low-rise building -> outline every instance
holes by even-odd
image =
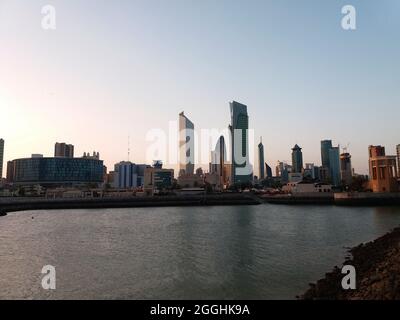
[[[183,188],[192,188],[203,187],[204,185],[204,178],[202,175],[194,174],[188,174],[184,173],[180,175],[177,180],[178,185]]]
[[[294,182],[293,182],[290,182],[282,188],[282,191],[289,193],[295,194],[300,193],[331,193],[332,191],[332,185],[325,184],[319,183]]]
[[[294,172],[293,173],[289,173],[288,177],[289,179],[289,183],[294,183],[301,182],[303,179],[303,175],[302,173]]]
[[[149,167],[145,169],[144,174],[144,190],[147,195],[154,195],[158,191],[166,189],[171,188],[174,178],[174,169],[166,169],[162,168],[162,164],[160,161],[156,161],[153,166],[154,167]]]
[[[99,184],[103,183],[103,160],[83,158],[56,157],[52,158],[46,157],[42,158],[30,158],[18,159],[8,162],[7,173],[7,182],[15,185],[30,186],[40,185],[45,187],[64,186],[71,186],[93,184]]]
[[[369,162],[370,184],[370,189],[374,192],[398,192],[399,190],[397,179],[396,156],[387,156],[385,153],[385,147],[379,146],[369,146]]]

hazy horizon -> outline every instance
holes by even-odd
[[[108,170],[113,170],[114,164],[127,159],[128,136],[130,136],[130,160],[137,163],[145,163],[146,133],[155,127],[167,131],[169,121],[177,121],[182,110],[194,124],[196,129],[225,129],[230,122],[229,102],[235,100],[248,106],[250,128],[255,130],[256,145],[262,135],[266,161],[274,170],[277,160],[291,162],[291,149],[297,142],[303,149],[304,163],[321,164],[320,140],[331,139],[334,145],[349,146],[355,172],[368,174],[368,145],[385,145],[387,154],[396,154],[395,146],[400,143],[397,126],[400,115],[398,86],[400,82],[400,44],[397,37],[400,27],[400,2],[395,0],[373,1],[345,1],[333,0],[328,3],[315,0],[294,1],[182,1],[83,1],[0,0],[0,105],[1,119],[0,136],[5,142],[3,175],[8,160],[26,157],[36,153],[53,156],[55,142],[66,142],[75,145],[75,156],[82,156],[84,152],[98,151]],[[357,9],[357,30],[347,32],[341,28],[341,7],[352,4]],[[56,7],[57,30],[43,30],[41,8],[47,4]]]

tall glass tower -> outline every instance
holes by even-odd
[[[301,148],[296,144],[292,149],[292,167],[293,173],[301,173],[303,170],[303,161],[302,148]]]
[[[397,158],[398,173],[398,177],[400,177],[400,144],[396,146]]]
[[[329,151],[329,155],[330,173],[332,181],[333,186],[339,186],[341,183],[340,159],[340,156],[339,147],[332,147]]]
[[[321,141],[321,155],[322,167],[329,168],[330,168],[329,157],[329,151],[332,147],[332,140],[325,140]]]
[[[184,115],[184,111],[179,114],[179,143],[180,165],[180,173],[190,174],[194,174],[194,161],[195,163],[194,152],[195,148],[194,141],[194,124]]]
[[[249,159],[248,129],[249,125],[247,110],[247,106],[243,104],[234,101],[230,103],[231,123],[230,127],[231,133],[231,140],[232,146],[231,150],[232,154],[232,175],[233,183],[247,183],[252,181],[253,171]]]
[[[265,175],[264,160],[264,147],[262,143],[262,137],[260,137],[260,142],[258,146],[258,151],[259,169],[259,179],[265,179]]]

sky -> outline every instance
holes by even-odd
[[[76,157],[86,152],[98,151],[110,170],[116,162],[127,160],[128,139],[130,135],[130,161],[144,164],[149,144],[145,135],[152,129],[168,130],[169,121],[177,121],[179,112],[184,111],[197,130],[211,128],[225,129],[230,121],[229,102],[234,100],[248,105],[249,124],[256,138],[263,137],[266,161],[274,168],[278,160],[291,162],[291,149],[297,142],[303,149],[304,162],[321,163],[320,140],[332,139],[334,144],[348,147],[357,173],[368,173],[368,145],[380,144],[386,146],[387,154],[395,154],[395,146],[400,143],[398,125],[400,117],[400,0],[370,1],[268,0],[117,0],[113,1],[99,0],[0,0],[0,138],[5,139],[5,161],[37,153],[53,156],[55,141],[74,144]],[[356,7],[357,30],[344,30],[341,25],[343,5]],[[56,30],[42,29],[42,8],[50,4],[56,9]]]

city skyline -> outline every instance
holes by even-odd
[[[213,152],[215,152],[212,148],[209,150],[210,156],[210,162],[206,163],[199,163],[195,161],[195,163],[184,164],[180,163],[182,155],[182,148],[185,144],[182,140],[186,135],[186,141],[191,145],[188,150],[193,149],[195,140],[193,134],[196,130],[193,123],[181,111],[178,122],[179,128],[178,140],[179,148],[178,163],[169,164],[174,169],[178,168],[178,173],[182,166],[191,166],[193,171],[198,168],[206,169],[205,172],[208,172],[209,163],[213,161]],[[339,156],[346,155],[351,158],[352,154],[347,152],[349,144],[343,148],[340,144],[335,147],[332,144],[332,140],[320,140],[320,159],[316,161],[311,161],[308,163],[323,167],[328,167],[324,161],[328,157],[326,161],[330,162],[333,154],[335,158],[335,167],[337,178],[333,180],[338,182],[341,178],[339,160]],[[294,165],[295,169],[294,172],[301,172],[304,167],[302,149],[297,144],[292,148],[288,147],[291,151],[291,160],[277,160],[278,165],[282,162]],[[74,157],[74,149],[76,145],[56,142],[53,149],[55,157]],[[262,157],[264,161],[264,146],[262,143],[262,137],[260,137],[261,140],[256,149],[256,140],[253,141],[254,147],[254,155],[253,162],[249,162],[252,167],[252,175],[257,176],[260,172],[260,144],[262,149]],[[4,160],[6,152],[4,146],[4,139],[0,139],[1,155],[3,166],[3,170],[8,161],[19,159],[26,159],[33,158],[37,156],[42,157],[52,157],[52,155],[45,155],[42,153],[34,153],[18,158]],[[112,171],[115,165],[126,162],[137,164],[141,162],[134,159],[130,160],[129,155],[130,149],[128,145],[128,158],[119,161],[108,166],[104,160],[104,164],[108,169],[108,171]],[[400,173],[400,145],[397,143],[395,152],[389,152],[390,155],[394,155],[397,160],[397,168]],[[230,105],[232,114],[232,105],[238,104],[241,107],[245,107],[246,116],[247,118],[247,106],[234,101]],[[90,157],[90,153],[83,152],[82,156],[78,155],[75,158],[81,158]],[[365,172],[359,172],[352,166],[352,171],[354,168],[354,173],[368,175],[369,171]],[[187,140],[188,137],[186,132],[188,128],[192,130],[190,134],[191,138]],[[300,159],[295,156],[295,150],[300,150]],[[93,151],[93,158],[96,154],[99,160],[99,152]],[[192,154],[189,159],[195,159]],[[372,146],[372,144],[368,144],[368,148]],[[185,124],[182,123],[183,118]],[[216,142],[218,146],[219,140]],[[68,154],[60,154],[66,152]]]
[[[96,1],[56,3],[58,29],[45,32],[40,26],[41,1],[4,1],[0,4],[0,37],[4,45],[0,54],[0,108],[3,121],[0,136],[6,141],[4,162],[38,153],[51,156],[55,141],[66,141],[76,146],[75,154],[79,155],[88,150],[99,150],[109,170],[116,163],[126,159],[128,135],[131,139],[132,160],[137,163],[145,163],[145,133],[153,128],[167,129],[168,121],[176,120],[176,115],[184,109],[198,128],[225,128],[230,121],[226,101],[238,100],[248,106],[250,127],[255,130],[255,137],[262,136],[266,154],[266,162],[273,166],[278,160],[290,162],[290,147],[298,143],[303,149],[304,163],[320,164],[320,140],[330,139],[344,147],[349,142],[352,165],[357,173],[368,174],[368,145],[385,145],[388,154],[396,154],[400,97],[397,93],[397,85],[400,81],[400,43],[394,41],[400,22],[394,18],[400,7],[398,1],[384,1],[378,6],[371,1],[353,1],[359,15],[357,31],[345,32],[340,25],[342,1],[289,3],[293,10],[288,11],[289,2],[254,1],[251,6],[225,1],[217,3],[209,1],[193,4],[171,1],[168,5],[160,1],[150,3],[121,1],[116,5]]]

